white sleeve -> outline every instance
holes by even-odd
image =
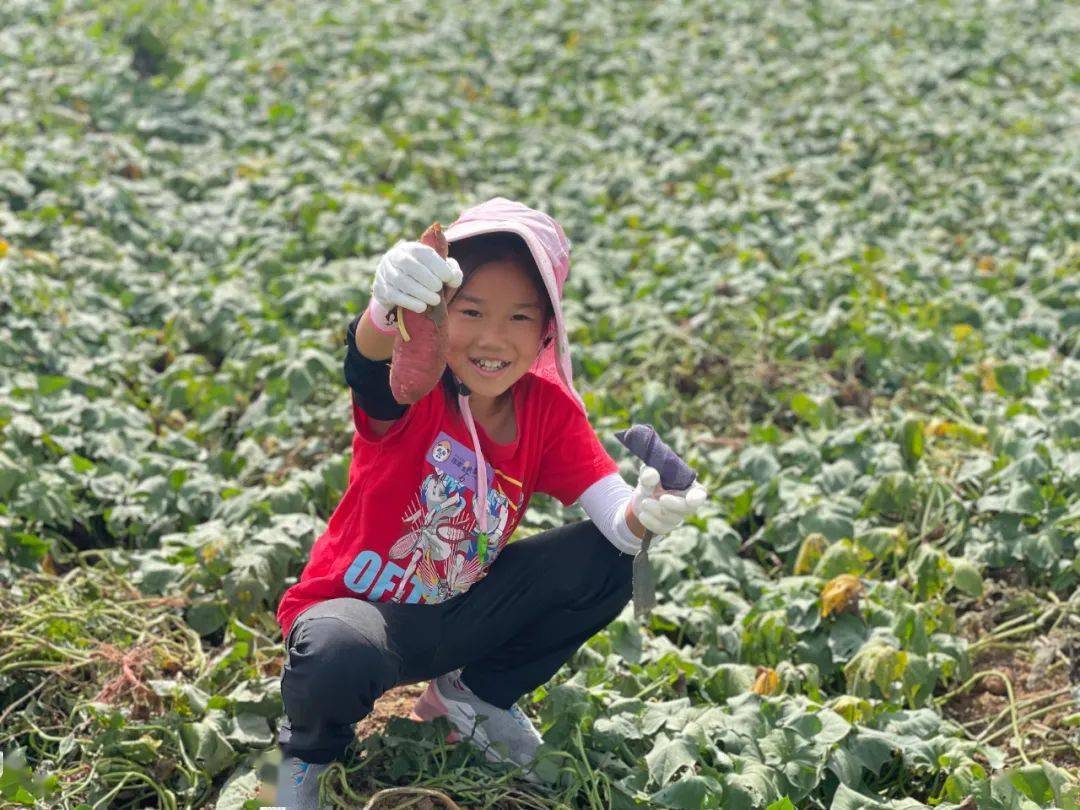
[[[630,529],[626,520],[626,507],[632,496],[633,490],[618,473],[611,473],[589,486],[579,498],[579,503],[592,521],[606,538],[619,550],[627,554],[635,554],[640,550],[642,541]]]

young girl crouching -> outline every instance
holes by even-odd
[[[593,430],[572,380],[569,347],[560,304],[569,265],[570,244],[558,223],[548,215],[502,197],[466,210],[446,231],[449,258],[418,242],[399,242],[377,266],[370,307],[348,330],[344,375],[352,391],[355,430],[349,484],[297,582],[284,593],[278,611],[287,653],[281,684],[286,717],[278,733],[284,759],[279,780],[279,803],[291,808],[316,808],[319,776],[331,760],[340,758],[354,737],[353,725],[367,715],[378,697],[398,684],[429,681],[413,712],[426,721],[440,715],[494,758],[529,769],[543,738],[515,701],[549,680],[584,642],[616,618],[631,597],[631,563],[647,530],[667,534],[705,500],[701,486],[670,494],[659,488],[656,471],[643,467],[636,490],[625,483]],[[447,368],[439,385],[412,406],[398,405],[390,392],[388,359],[393,352],[398,306],[420,313],[437,303],[445,285],[449,290]],[[579,502],[590,519],[508,543],[534,492],[548,493],[566,506]]]

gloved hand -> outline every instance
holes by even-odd
[[[372,322],[385,331],[393,331],[393,320],[390,315],[399,305],[419,314],[439,302],[443,284],[456,288],[462,284],[463,272],[454,258],[442,259],[434,249],[417,241],[400,241],[383,255],[376,268],[371,300]]]
[[[631,498],[631,508],[641,523],[656,535],[669,533],[700,508],[707,498],[707,491],[697,482],[684,491],[669,492],[660,486],[660,473],[650,466],[644,465],[640,471],[637,485]]]

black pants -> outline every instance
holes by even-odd
[[[508,544],[484,578],[462,594],[437,605],[374,603],[352,598],[330,599],[308,608],[297,618],[286,641],[287,656],[282,678],[282,694],[286,716],[278,735],[283,752],[317,764],[340,757],[354,737],[354,724],[370,712],[377,697],[396,685],[427,680],[462,667],[462,679],[475,694],[498,707],[509,708],[519,697],[547,682],[584,642],[612,621],[631,598],[631,556],[618,551],[588,519]]]

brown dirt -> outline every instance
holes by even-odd
[[[363,739],[371,735],[383,731],[390,717],[409,717],[414,704],[426,688],[426,682],[395,687],[384,694],[376,701],[371,713],[357,724],[356,731],[358,739]]]
[[[1044,748],[1070,740],[1076,745],[1075,730],[1064,725],[1064,718],[1077,711],[1075,702],[1034,718],[1025,719],[1025,715],[1068,701],[1069,693],[1061,690],[1076,686],[1066,660],[1076,653],[1064,637],[1051,637],[1046,639],[1032,638],[1025,641],[1024,646],[1013,648],[995,648],[979,652],[972,661],[973,673],[994,669],[1008,677],[1014,692],[1025,751],[1032,762],[1044,759],[1071,772],[1080,771],[1080,757],[1075,749],[1040,753]],[[993,674],[984,676],[966,692],[951,700],[944,708],[946,716],[965,725],[970,733],[977,736],[983,733],[1000,712],[1009,706],[1008,692],[1004,678]],[[1002,729],[1008,730],[991,742],[1011,758],[1019,755],[1011,728],[1011,721],[1008,713],[994,724],[991,735]]]

